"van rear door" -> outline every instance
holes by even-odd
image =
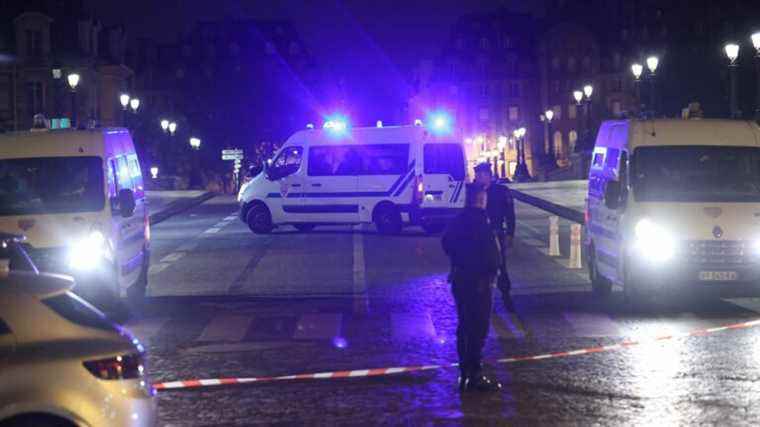
[[[421,195],[421,208],[445,208],[464,207],[464,184],[466,173],[464,150],[461,144],[441,142],[424,143],[423,150],[423,190]]]

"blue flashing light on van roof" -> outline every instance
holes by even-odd
[[[437,111],[429,114],[426,121],[427,126],[432,133],[439,135],[446,134],[450,134],[452,131],[452,119],[448,113],[441,111]]]
[[[348,127],[348,122],[345,116],[339,115],[333,115],[335,116],[328,117],[323,126],[324,129],[335,135],[342,135],[347,131]]]

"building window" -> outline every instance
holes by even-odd
[[[577,117],[577,105],[575,104],[572,104],[568,105],[568,118],[571,119],[576,119]]]
[[[618,117],[622,116],[622,111],[621,102],[617,100],[612,102],[612,112],[613,116]]]
[[[558,159],[562,159],[566,158],[563,148],[562,132],[558,131],[555,131],[553,136],[555,157]]]
[[[300,48],[299,44],[295,42],[291,42],[289,47],[289,51],[290,55],[299,55],[300,53]]]
[[[553,112],[554,110],[554,115],[553,120],[561,120],[562,116],[562,109],[561,105],[556,105],[552,107]]]
[[[553,80],[552,83],[552,92],[557,95],[560,93],[561,88],[560,81],[558,80]]]
[[[490,113],[488,109],[486,108],[480,108],[479,111],[479,119],[482,121],[488,121],[490,117]]]
[[[618,78],[615,78],[613,81],[613,91],[616,92],[622,92],[623,90],[623,84],[622,79]]]
[[[26,45],[27,55],[35,57],[38,57],[42,56],[42,35],[41,31],[33,30],[26,30]]]
[[[520,84],[517,82],[513,82],[509,84],[509,96],[512,97],[520,97]]]
[[[512,49],[513,47],[513,41],[511,37],[507,36],[505,36],[504,39],[504,47],[507,49]]]
[[[456,48],[459,50],[463,50],[464,48],[464,42],[463,38],[459,37],[461,38],[457,38],[456,43]]]
[[[510,106],[508,110],[508,116],[510,121],[518,121],[519,119],[519,107],[517,106]]]
[[[25,98],[28,116],[31,118],[38,113],[43,113],[43,99],[42,82],[33,81],[31,82],[26,82],[25,87]]]
[[[560,58],[558,57],[553,57],[552,60],[552,69],[557,70],[559,69],[560,65]]]
[[[588,71],[591,70],[591,58],[588,56],[586,56],[583,60],[583,66],[584,70]]]
[[[275,52],[275,45],[271,42],[266,42],[265,46],[265,50],[266,54],[271,55],[273,55]]]
[[[621,65],[622,59],[621,55],[619,52],[615,52],[613,56],[613,65],[615,69],[619,69]]]
[[[571,56],[571,57],[568,58],[568,70],[571,72],[575,72],[576,70],[576,58]]]
[[[578,136],[577,132],[575,130],[571,130],[569,133],[569,152],[574,152]]]
[[[488,95],[488,84],[482,84],[480,85],[479,86],[479,93],[481,97],[487,97]]]
[[[480,47],[485,50],[489,49],[489,40],[486,38],[484,37],[480,39]]]

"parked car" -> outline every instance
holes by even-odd
[[[70,291],[75,282],[70,277],[39,272],[19,243],[19,238],[2,233],[0,242],[0,426],[134,426],[153,425],[156,420],[156,402],[153,389],[145,371],[145,353],[140,343],[127,332],[114,324],[95,308]]]

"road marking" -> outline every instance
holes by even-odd
[[[222,315],[214,317],[204,329],[202,333],[195,341],[241,341],[246,335],[250,327],[253,320],[253,316],[233,315]]]
[[[545,243],[536,239],[530,238],[526,239],[522,239],[524,243],[534,247],[544,247]]]
[[[184,244],[177,248],[176,252],[191,252],[195,250],[197,248],[198,244],[197,242],[189,242]]]
[[[394,313],[391,316],[392,339],[402,341],[411,339],[428,338],[436,338],[436,332],[429,313],[420,314]]]
[[[313,313],[309,314],[303,314],[299,319],[294,332],[293,339],[298,340],[307,340],[330,339],[340,336],[342,321],[342,314],[338,313]]]
[[[171,264],[165,263],[160,263],[156,264],[152,264],[149,268],[148,274],[150,275],[154,275],[159,273],[166,269]]]
[[[353,239],[353,292],[354,296],[353,309],[354,313],[361,314],[366,314],[369,310],[369,303],[367,293],[366,275],[364,253],[364,237],[363,233],[366,229],[365,224],[354,227],[352,239]]]
[[[204,233],[205,234],[213,234],[217,233],[222,229],[216,226],[206,230]]]
[[[185,256],[185,252],[173,252],[163,257],[160,261],[160,263],[172,263],[177,261],[183,257]]]

